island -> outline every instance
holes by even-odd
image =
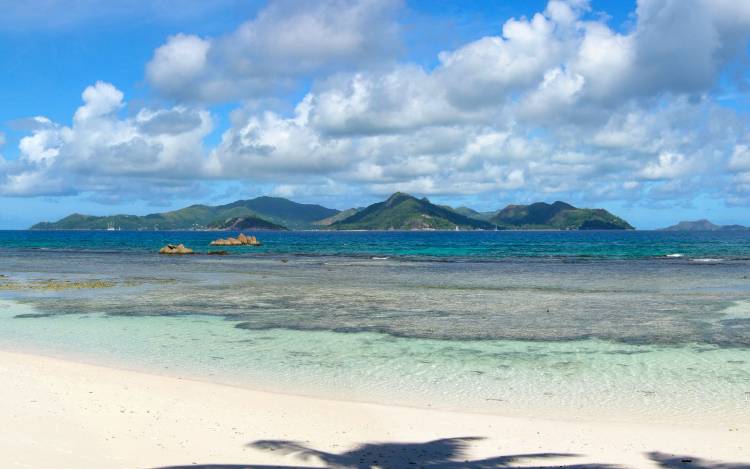
[[[659,229],[661,231],[741,231],[750,230],[750,227],[735,224],[729,225],[717,225],[706,219],[699,219],[701,220],[689,221],[682,221],[674,225]]]
[[[33,230],[202,230],[228,231],[297,230],[441,230],[463,231],[472,230],[629,230],[634,228],[627,222],[602,208],[579,208],[560,200],[552,203],[539,202],[526,205],[512,204],[496,211],[480,212],[464,206],[456,208],[435,204],[426,198],[420,198],[398,191],[383,201],[364,207],[339,210],[312,204],[305,204],[278,197],[260,197],[217,206],[193,205],[177,210],[140,216],[134,215],[97,216],[73,214],[55,222],[42,222],[32,226]]]

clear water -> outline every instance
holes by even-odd
[[[54,233],[0,232],[0,322],[0,346],[138,369],[151,370],[262,389],[357,400],[559,418],[644,419],[685,423],[709,421],[730,426],[750,423],[750,262],[746,259],[750,239],[737,233],[569,233],[565,232],[481,233],[260,233],[265,245],[259,250],[239,249],[228,256],[165,257],[153,253],[166,239],[204,248],[216,233]],[[106,289],[40,289],[38,281],[102,279],[115,285]]]
[[[401,257],[451,259],[498,259],[512,257],[648,258],[679,254],[686,257],[710,259],[737,258],[750,260],[750,232],[670,232],[648,231],[559,231],[387,232],[255,232],[265,243],[261,248],[232,248],[236,251],[264,255],[282,254],[301,255],[393,256]],[[0,231],[0,249],[37,249],[130,251],[153,252],[167,243],[182,242],[200,252],[208,252],[210,240],[238,233],[189,231],[185,232],[66,231]]]

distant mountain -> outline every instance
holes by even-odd
[[[445,206],[445,208],[449,208],[458,213],[467,217],[476,219],[481,220],[487,221],[497,214],[500,211],[484,212],[480,212],[475,210],[468,207],[462,206],[457,208],[453,208]]]
[[[286,226],[291,229],[310,229],[315,222],[334,216],[340,212],[339,210],[327,208],[316,204],[303,204],[294,202],[285,198],[262,196],[250,200],[240,201],[227,205],[227,207],[236,206],[245,207],[264,218],[275,223]]]
[[[433,229],[452,230],[456,228],[463,229],[494,229],[494,225],[484,221],[466,217],[449,208],[442,207],[431,203],[425,198],[420,199],[404,193],[395,193],[385,201],[374,204],[344,219],[331,224],[329,228],[339,230],[387,230],[391,229],[402,230],[416,230]]]
[[[705,219],[693,221],[682,221],[677,224],[661,229],[661,231],[737,231],[750,230],[750,227],[746,227],[741,225],[717,225]]]
[[[364,208],[351,208],[340,212],[332,216],[313,222],[313,225],[324,227],[345,219],[357,213]]]
[[[525,205],[509,205],[492,217],[488,221],[501,227],[513,229],[546,229],[575,230],[634,229],[631,225],[624,220],[603,209],[578,208],[565,202],[557,201],[552,204],[541,202]]]
[[[236,217],[228,219],[222,222],[214,222],[208,226],[209,229],[213,229],[231,231],[254,230],[275,230],[279,231],[288,229],[286,227],[273,223],[258,217],[250,216],[246,217]]]
[[[30,227],[36,230],[104,230],[111,226],[125,230],[166,230],[211,229],[235,218],[255,218],[282,228],[303,229],[311,228],[313,222],[336,215],[340,211],[312,204],[301,204],[286,199],[273,197],[259,197],[254,199],[237,201],[229,204],[217,206],[195,205],[174,211],[150,214],[145,216],[125,215],[103,216],[93,216],[74,214],[55,222],[43,222]]]
[[[140,216],[130,215],[96,216],[73,214],[55,222],[42,222],[30,227],[35,230],[105,230],[109,228],[128,230],[188,230],[192,229],[239,230],[331,229],[336,230],[411,230],[434,229],[444,230],[545,229],[583,230],[590,229],[633,229],[627,222],[602,209],[577,208],[569,204],[559,201],[552,204],[510,205],[496,212],[479,212],[467,207],[454,208],[434,204],[425,198],[420,199],[404,193],[395,193],[385,201],[368,206],[341,211],[314,204],[301,204],[282,198],[265,196],[218,206],[194,205],[177,210]],[[720,227],[717,229],[734,229],[731,227]]]

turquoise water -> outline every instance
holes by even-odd
[[[164,257],[152,252],[166,238],[203,247],[216,233],[37,233],[5,232],[0,237],[0,347],[42,353],[123,367],[198,378],[259,389],[346,399],[541,417],[663,421],[688,424],[707,421],[730,426],[750,423],[750,262],[746,259],[747,239],[736,234],[588,233],[262,233],[263,250],[242,249],[227,256]],[[44,282],[79,281],[100,280],[106,288],[50,289]]]
[[[750,259],[750,232],[669,232],[647,231],[512,231],[478,232],[264,232],[256,233],[266,244],[261,248],[233,248],[234,252],[258,255],[288,254],[299,255],[393,256],[419,258],[460,259],[499,259],[513,257],[651,258],[677,254],[694,258],[731,258]],[[233,233],[189,231],[185,232],[27,231],[0,231],[0,249],[108,250],[113,251],[154,252],[167,243],[181,242],[201,252],[206,252],[210,241]]]
[[[272,391],[346,399],[548,418],[613,419],[687,424],[707,421],[730,426],[750,422],[750,350],[730,350],[715,346],[649,347],[590,340],[555,342],[509,341],[467,341],[399,338],[377,333],[343,333],[279,329],[248,331],[232,327],[232,323],[210,316],[132,318],[123,316],[83,315],[60,315],[33,321],[13,319],[13,315],[33,312],[27,305],[0,303],[1,346],[148,371],[153,371]]]

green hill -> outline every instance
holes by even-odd
[[[357,213],[364,209],[360,208],[351,208],[340,212],[332,216],[314,222],[312,224],[320,227],[324,227],[332,225],[332,224],[345,219]]]
[[[528,205],[510,205],[498,212],[494,217],[490,218],[489,222],[496,224],[500,227],[520,229],[548,229],[571,230],[618,229],[634,229],[631,225],[624,220],[603,209],[597,209],[577,208],[564,202],[557,201],[551,204],[541,202]]]
[[[276,197],[262,196],[249,200],[242,200],[223,206],[230,209],[234,207],[244,207],[263,218],[277,224],[285,226],[291,229],[308,229],[312,228],[315,222],[337,215],[341,211],[328,208],[315,204],[301,204],[284,198]]]
[[[93,216],[74,214],[55,222],[43,222],[30,227],[36,230],[104,230],[111,226],[124,230],[164,230],[213,229],[231,219],[246,218],[260,219],[272,225],[279,225],[281,229],[289,228],[296,229],[306,229],[311,227],[313,222],[336,215],[340,211],[312,204],[301,204],[281,198],[269,197],[259,197],[254,199],[237,201],[229,204],[217,206],[201,205],[194,205],[177,210],[140,216],[131,215]]]
[[[253,230],[287,230],[286,227],[273,223],[258,217],[250,216],[246,217],[237,217],[228,219],[222,222],[215,222],[209,225],[208,228],[212,229],[232,231]]]
[[[259,197],[217,206],[197,204],[177,210],[140,216],[130,215],[96,216],[73,214],[55,222],[43,222],[30,227],[36,230],[105,230],[111,227],[124,230],[256,229],[261,230],[307,229],[364,230],[424,230],[428,229],[451,230],[458,228],[463,230],[486,229],[549,229],[572,230],[603,229],[632,229],[631,225],[605,210],[580,208],[559,201],[552,204],[510,205],[496,212],[478,212],[466,207],[454,208],[432,204],[427,198],[420,199],[404,193],[395,193],[388,200],[368,206],[341,211],[314,204],[302,204],[278,197]]]
[[[456,208],[447,207],[445,208],[450,208],[457,213],[466,216],[470,218],[487,221],[498,213],[500,211],[486,212],[480,212],[465,206],[461,206]]]
[[[418,199],[410,195],[402,193],[395,193],[386,201],[374,204],[344,219],[331,224],[329,228],[339,230],[387,230],[391,229],[402,230],[420,230],[431,229],[452,230],[456,228],[463,229],[494,229],[494,225],[489,223],[464,216],[450,209],[433,204],[426,199]]]

